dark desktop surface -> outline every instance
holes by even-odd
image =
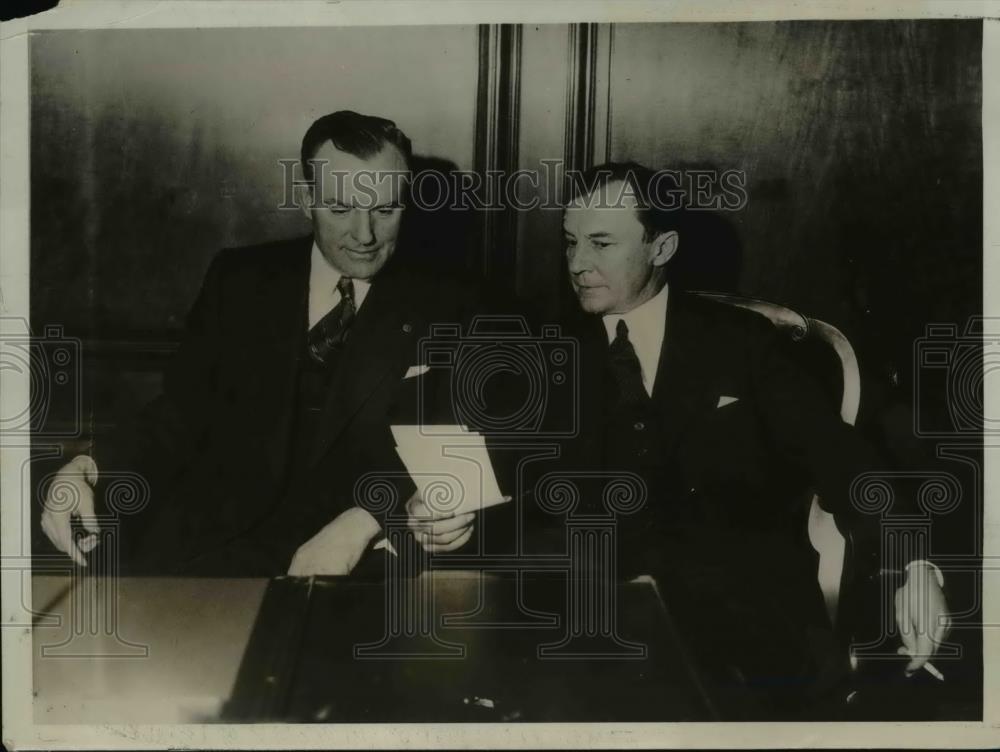
[[[37,723],[156,724],[274,721],[337,722],[412,721],[603,721],[746,720],[953,721],[982,719],[980,631],[960,620],[933,661],[944,681],[925,671],[904,675],[905,657],[894,655],[899,641],[891,635],[860,655],[858,667],[821,697],[808,698],[804,715],[768,705],[760,692],[690,666],[688,652],[650,581],[617,585],[615,610],[595,609],[567,621],[566,604],[582,593],[568,591],[566,576],[525,574],[520,587],[509,577],[446,570],[415,581],[304,578],[252,579],[103,577],[54,561],[52,572],[37,570],[32,575],[34,716]],[[572,640],[572,624],[592,627],[595,637]],[[430,602],[432,610],[412,605]]]
[[[620,584],[609,592],[586,598],[565,575],[483,575],[473,572],[450,572],[385,582],[317,578],[312,580],[279,577],[269,583],[224,719],[234,721],[339,722],[408,722],[703,721],[718,718],[651,580]]]

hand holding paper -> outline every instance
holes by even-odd
[[[511,500],[500,491],[483,436],[477,432],[470,432],[462,426],[391,426],[399,456],[417,487],[420,498],[435,518],[472,512]]]
[[[472,536],[475,511],[510,500],[501,493],[482,435],[459,426],[391,426],[399,455],[418,489],[407,503],[410,527],[425,550],[435,553],[457,550]]]
[[[417,490],[407,503],[408,526],[423,548],[431,553],[441,553],[456,550],[462,546],[470,539],[474,529],[473,522],[476,515],[471,512],[458,515],[438,516],[426,507]]]

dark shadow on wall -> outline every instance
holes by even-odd
[[[421,155],[414,155],[412,162],[411,196],[404,217],[401,235],[405,240],[396,251],[407,264],[462,275],[476,272],[476,260],[474,249],[478,246],[479,222],[474,209],[455,206],[453,200],[453,176],[459,169],[456,163],[441,157]]]
[[[679,289],[716,291],[735,294],[739,292],[740,277],[742,269],[743,245],[735,224],[723,214],[714,211],[700,210],[687,212],[678,226],[680,240],[676,254],[668,265],[668,280],[672,287]]]
[[[673,181],[676,194],[658,197],[668,205],[678,198],[682,204],[673,222],[680,239],[677,252],[668,265],[668,282],[676,289],[713,291],[738,294],[742,275],[744,251],[742,237],[734,221],[739,215],[739,211],[726,211],[721,208],[732,204],[738,196],[722,185],[723,166],[709,162],[685,162],[673,164],[672,169],[679,177]],[[709,178],[703,183],[699,178]]]
[[[59,0],[7,0],[0,10],[0,21],[7,21],[39,14],[56,7],[59,3]]]

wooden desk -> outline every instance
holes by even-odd
[[[322,578],[312,582],[280,577],[269,585],[226,717],[236,721],[409,723],[430,722],[544,722],[701,721],[717,719],[717,713],[652,581],[622,583],[609,591],[555,574],[526,573],[524,577],[463,571],[436,571],[390,583]],[[589,601],[569,595],[585,588],[603,596]]]
[[[357,661],[354,645],[378,639],[384,633],[385,583],[322,579],[313,583],[288,577],[275,580],[243,579],[102,578],[35,575],[33,579],[35,722],[103,724],[202,723],[229,720],[427,721],[476,720],[612,720],[629,718],[655,720],[701,720],[713,717],[687,664],[676,649],[666,613],[651,587],[628,586],[622,597],[631,617],[625,632],[649,644],[649,660],[534,660],[535,643],[559,642],[560,630],[541,624],[496,629],[495,621],[509,621],[516,598],[505,580],[490,580],[484,586],[475,572],[433,573],[435,609],[472,616],[473,625],[442,624],[441,635],[468,643],[465,658]],[[233,694],[242,665],[244,690],[264,687],[266,701],[273,686],[285,685],[284,695],[299,712],[223,714],[224,704]],[[463,697],[479,693],[498,698],[498,711],[522,701],[511,691],[533,697],[515,716],[493,715],[463,706]],[[539,612],[561,598],[565,583],[554,582],[524,591],[525,604]],[[324,711],[334,697],[341,713]],[[282,661],[274,666],[274,651]]]
[[[36,723],[191,723],[217,720],[222,703],[230,695],[268,580],[250,579],[221,580],[209,579],[129,578],[117,579],[36,575],[33,579],[33,607],[36,614],[33,635],[34,713]]]
[[[33,639],[34,721],[40,724],[152,724],[217,722],[222,720],[224,705],[233,695],[247,652],[270,583],[262,579],[204,579],[124,578],[115,582],[99,578],[36,574],[32,579],[35,620]],[[302,720],[324,720],[325,689],[307,676],[334,675],[323,667],[336,664],[354,675],[348,683],[358,703],[347,712],[357,720],[398,720],[399,709],[414,714],[409,720],[432,720],[439,706],[442,720],[451,720],[455,706],[467,694],[485,694],[498,699],[514,685],[506,675],[532,671],[515,643],[494,631],[464,627],[451,619],[440,625],[439,637],[467,646],[467,660],[477,665],[471,670],[462,666],[463,661],[436,661],[430,676],[421,678],[421,669],[405,668],[416,684],[425,683],[420,699],[369,707],[362,704],[364,692],[386,677],[384,669],[394,662],[348,661],[346,651],[353,643],[379,639],[382,625],[362,616],[383,601],[382,584],[317,581],[316,593],[335,589],[343,594],[312,599],[312,608],[330,612],[327,617],[300,623],[320,637],[302,632],[284,641],[293,652],[311,639],[318,645],[304,654],[314,662],[287,695]],[[949,679],[941,684],[920,671],[912,679],[858,676],[855,683],[869,708],[848,705],[842,720],[956,720],[977,718],[981,713],[981,663],[974,659],[938,663]],[[532,673],[530,692],[555,701],[527,705],[524,720],[558,720],[558,714],[585,712],[588,721],[625,719],[616,712],[604,719],[598,712],[610,706],[602,701],[590,707],[573,696],[575,682],[595,682],[620,697],[628,687],[642,689],[650,680],[641,676],[627,682],[589,675],[594,667],[564,660],[556,673]],[[471,585],[468,572],[439,573],[435,599],[453,614],[483,608],[474,621],[491,621],[504,616],[514,599],[492,596]],[[545,593],[535,604],[528,592],[526,604],[544,610],[555,600]],[[671,718],[669,707],[661,714],[633,720],[694,720],[686,715]],[[646,613],[624,632],[656,621]],[[481,709],[469,720],[497,720]],[[291,615],[281,607],[268,618]],[[652,700],[663,695],[655,689],[647,693]],[[542,630],[546,642],[558,633]],[[635,635],[653,646],[652,636]],[[531,628],[518,632],[528,639]],[[442,687],[455,696],[445,698]]]

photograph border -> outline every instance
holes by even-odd
[[[25,604],[30,604],[30,550],[29,489],[22,487],[20,469],[29,460],[30,448],[25,437],[3,437],[0,452],[0,585],[2,589],[3,745],[9,749],[303,748],[412,747],[463,748],[561,748],[728,747],[733,748],[832,747],[991,747],[1000,743],[1000,520],[997,466],[987,460],[988,450],[1000,450],[1000,440],[984,441],[984,563],[983,593],[984,653],[983,721],[926,723],[776,723],[412,724],[394,725],[356,724],[150,725],[34,725],[32,705],[32,639]],[[409,2],[405,0],[321,2],[209,2],[182,0],[174,2],[128,3],[80,2],[0,26],[0,131],[3,135],[0,156],[0,327],[29,317],[29,35],[43,29],[109,29],[212,27],[481,24],[504,23],[758,21],[800,19],[983,18],[983,157],[984,179],[983,316],[1000,318],[1000,60],[1000,2],[790,2],[623,2],[535,3],[523,2]],[[3,373],[0,405],[6,415],[28,405],[29,389],[26,374]],[[1000,390],[985,379],[984,409],[987,415],[1000,414]]]

